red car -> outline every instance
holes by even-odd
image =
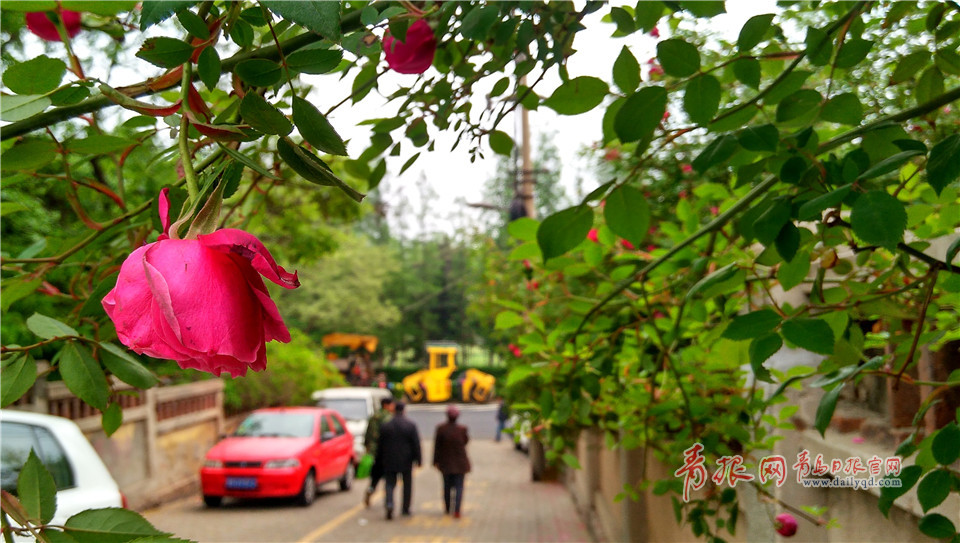
[[[224,497],[247,498],[287,497],[296,496],[301,505],[309,505],[314,501],[319,485],[337,480],[342,491],[350,490],[357,460],[353,448],[353,438],[340,414],[330,409],[314,407],[265,408],[255,411],[242,421],[234,434],[223,439],[208,452],[200,474],[204,503],[210,507],[219,507]]]

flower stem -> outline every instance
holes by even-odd
[[[189,88],[192,80],[191,65],[189,61],[183,65],[182,84],[181,94],[182,98],[182,107],[184,110],[181,116],[181,120],[178,143],[188,194],[188,198],[191,203],[195,201],[199,195],[199,185],[196,173],[193,167],[192,160],[192,156],[189,149],[189,140],[188,136],[189,128],[189,120],[187,114],[189,110]]]

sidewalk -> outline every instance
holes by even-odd
[[[466,478],[463,517],[458,520],[443,514],[442,483],[440,473],[430,465],[433,452],[432,441],[423,441],[424,466],[414,472],[412,517],[402,517],[397,510],[392,521],[385,520],[383,486],[381,482],[369,509],[358,506],[316,530],[302,541],[331,542],[448,543],[485,542],[591,542],[591,537],[576,511],[569,493],[562,484],[555,482],[531,482],[528,456],[514,449],[512,442],[507,439],[499,443],[479,439],[470,442],[468,448],[473,470]],[[395,498],[398,509],[402,498],[402,486],[398,484]],[[357,481],[357,486],[366,485],[365,481]]]

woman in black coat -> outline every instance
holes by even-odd
[[[467,428],[456,423],[459,413],[459,409],[453,405],[447,407],[447,422],[437,426],[434,442],[434,452],[433,465],[443,473],[445,512],[449,514],[451,510],[451,493],[454,493],[453,504],[453,518],[460,518],[465,476],[470,470],[470,464],[466,450],[466,446],[469,440]]]

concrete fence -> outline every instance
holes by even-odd
[[[205,454],[216,442],[225,429],[223,409],[223,382],[217,378],[188,384],[153,388],[145,391],[133,389],[118,380],[113,382],[114,396],[112,400],[123,407],[123,424],[109,438],[102,429],[100,413],[74,396],[62,382],[38,381],[34,388],[12,408],[61,416],[75,421],[98,452],[128,500],[130,507],[141,510],[183,493],[198,489],[198,476]]]

